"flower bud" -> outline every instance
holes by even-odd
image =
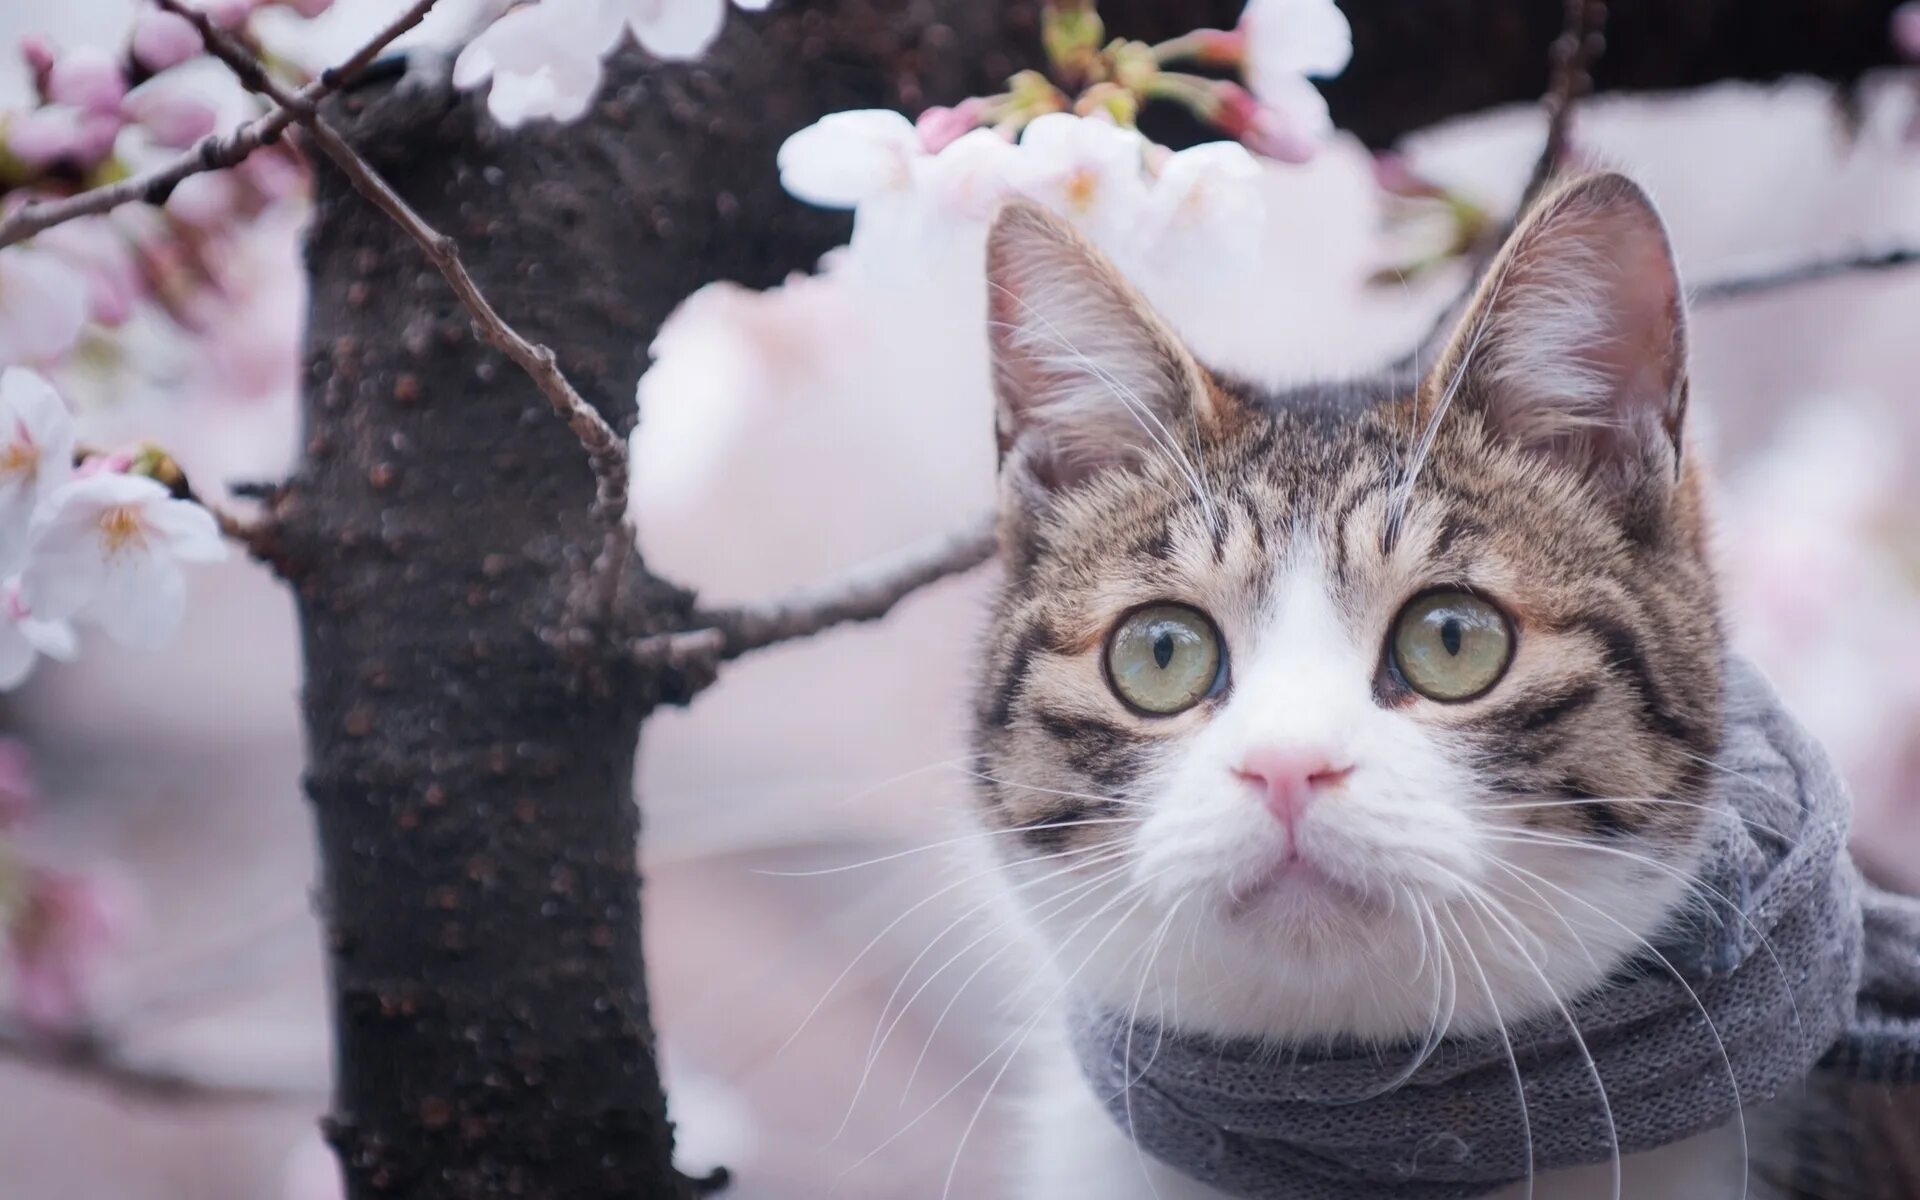
[[[125,76],[115,57],[96,47],[82,47],[61,56],[53,63],[47,78],[47,95],[52,101],[92,112],[111,113],[117,109],[128,88]]]
[[[198,32],[190,22],[174,13],[155,9],[143,9],[136,19],[131,44],[132,57],[146,70],[158,73],[197,57],[204,45]]]

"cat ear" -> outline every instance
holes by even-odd
[[[1067,225],[1037,205],[1018,201],[1000,210],[988,238],[989,324],[998,439],[1003,466],[1049,491],[1069,487],[1103,470],[1124,466],[1181,442],[1194,419],[1210,420],[1214,398],[1202,369],[1140,295],[1098,250]]]
[[[1596,174],[1574,180],[1541,200],[1497,257],[1427,385],[1434,400],[1453,392],[1453,403],[1481,410],[1492,432],[1571,465],[1609,490],[1624,491],[1662,471],[1670,480],[1678,469],[1687,392],[1685,303],[1665,227],[1648,196],[1634,183],[1619,174]]]

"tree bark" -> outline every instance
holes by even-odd
[[[528,380],[472,334],[452,295],[411,244],[324,165],[308,257],[312,288],[303,464],[274,501],[276,560],[296,587],[306,666],[304,702],[336,1033],[336,1092],[327,1130],[343,1161],[350,1200],[680,1198],[692,1189],[673,1169],[644,977],[632,764],[640,722],[654,705],[684,701],[700,685],[663,661],[638,667],[619,653],[620,637],[559,637],[572,590],[600,542],[586,457]],[[1038,63],[1037,4],[1026,0],[801,0],[752,17],[732,12],[727,33],[705,62],[667,67],[624,53],[588,120],[507,134],[487,121],[476,98],[408,84],[361,87],[333,113],[351,140],[433,224],[460,240],[477,279],[507,319],[554,348],[575,385],[624,433],[652,333],[683,296],[716,277],[770,285],[844,239],[848,218],[788,201],[779,190],[774,152],[787,134],[829,111],[875,105],[909,110],[995,89],[1012,70]],[[1445,117],[1540,91],[1560,0],[1347,0],[1358,50],[1354,68],[1331,88],[1340,121],[1376,144]],[[1803,69],[1847,79],[1886,60],[1885,4],[1828,0],[1616,1],[1600,86],[1677,86]],[[1108,0],[1114,33],[1155,37],[1236,18],[1242,0]],[[692,597],[636,568],[628,598],[637,623],[622,638],[686,629]]]

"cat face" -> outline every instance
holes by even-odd
[[[1683,307],[1663,228],[1643,194],[1619,176],[1591,176],[1543,201],[1496,262],[1435,369],[1423,379],[1269,394],[1209,375],[1091,247],[1038,209],[1011,207],[996,223],[989,250],[1007,580],[990,635],[975,732],[980,812],[1019,906],[1047,943],[1065,988],[1190,1029],[1229,1034],[1394,1038],[1513,1022],[1597,982],[1666,922],[1689,891],[1718,737],[1721,648],[1695,468],[1680,432],[1686,397]]]

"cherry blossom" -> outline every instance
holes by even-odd
[[[776,156],[784,189],[799,199],[823,207],[852,208],[888,192],[905,192],[913,182],[912,164],[928,153],[914,124],[898,112],[875,109],[833,113],[788,137]]]
[[[76,634],[67,622],[36,620],[23,602],[18,579],[0,583],[0,692],[17,687],[30,676],[39,656],[68,661],[76,656],[78,648]],[[0,812],[0,827],[4,827],[4,812]],[[0,791],[4,791],[5,781],[0,778]],[[0,795],[0,808],[4,807],[5,797]]]
[[[1268,103],[1280,104],[1287,99],[1294,80],[1304,77],[1329,78],[1341,74],[1352,57],[1352,36],[1349,21],[1333,0],[1250,0],[1242,15],[1239,30],[1244,37],[1244,74],[1253,91]]]
[[[198,56],[203,47],[201,38],[190,22],[173,13],[151,8],[143,8],[136,18],[131,41],[131,52],[137,63],[148,71],[161,72]]]
[[[701,55],[719,34],[725,18],[726,0],[546,0],[507,12],[467,45],[455,63],[453,81],[460,87],[473,87],[491,78],[488,106],[495,119],[510,127],[538,117],[571,121],[583,114],[601,85],[600,61],[629,29],[645,51],[664,59],[690,59]],[[734,0],[743,9],[764,9],[770,0]]]
[[[155,143],[169,148],[185,148],[213,131],[217,120],[217,113],[213,106],[180,81],[171,77],[159,77],[146,82],[127,93],[121,104],[122,114],[145,130]]]
[[[1920,61],[1920,0],[1908,0],[1895,10],[1891,19],[1891,26],[1894,43],[1901,54],[1909,60]]]
[[[105,160],[111,153],[124,121],[117,112],[105,112],[61,104],[51,104],[11,115],[5,127],[6,143],[5,149],[27,166],[38,170],[61,163],[82,169],[90,169]]]
[[[22,573],[22,596],[36,618],[96,624],[113,640],[132,647],[155,647],[170,637],[185,613],[185,583],[180,563],[220,561],[226,552],[214,519],[203,507],[174,497],[152,478],[105,472],[71,481],[50,495],[33,518],[27,563]]]
[[[1287,103],[1277,105],[1264,102],[1234,83],[1217,83],[1214,90],[1219,106],[1213,118],[1220,127],[1257,153],[1286,163],[1310,162],[1333,127],[1324,98],[1305,77],[1295,77],[1289,86],[1292,93]]]
[[[78,48],[60,56],[53,64],[48,74],[46,89],[48,98],[58,104],[68,105],[87,111],[111,113],[116,110],[127,89],[124,73],[113,55],[100,48],[89,46]]]
[[[104,875],[89,875],[27,867],[12,908],[6,949],[12,984],[12,1008],[22,1021],[34,1028],[52,1032],[71,1028],[85,1016],[90,983],[103,954],[119,942],[131,918],[130,890],[118,880]]]
[[[1156,252],[1179,261],[1218,261],[1229,265],[1253,262],[1264,219],[1264,207],[1258,184],[1262,174],[1259,164],[1242,144],[1214,141],[1168,155],[1146,197],[1139,222],[1139,237]]]
[[[70,479],[75,436],[71,415],[51,385],[32,371],[11,367],[0,373],[0,579],[16,573],[25,558],[30,520],[42,501]]]
[[[1143,166],[1148,143],[1137,131],[1120,127],[1104,119],[1055,112],[1033,120],[1022,136],[1013,182],[1015,189],[1076,222],[1097,236],[1120,234],[1138,211],[1147,192]]]

